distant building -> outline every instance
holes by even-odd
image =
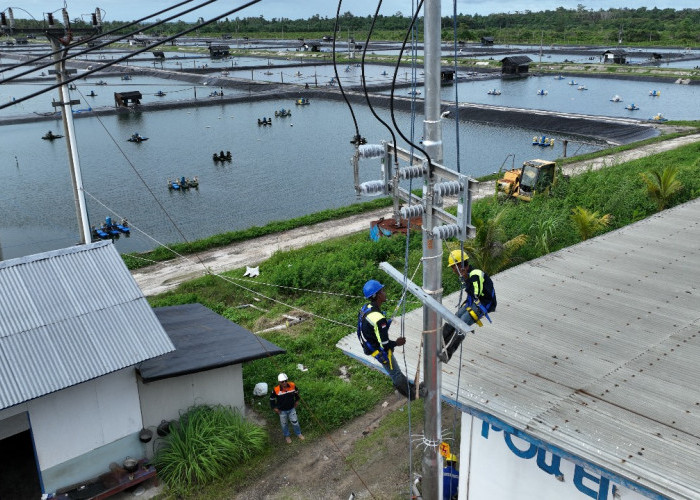
[[[138,91],[132,91],[128,92],[115,92],[114,95],[115,107],[126,107],[139,105],[142,98],[142,94]]]
[[[511,56],[503,58],[501,61],[502,65],[502,74],[514,75],[527,74],[529,71],[529,63],[533,61],[527,56]]]
[[[619,49],[614,49],[612,50],[608,50],[603,53],[603,63],[626,64],[626,51]]]
[[[454,79],[455,73],[454,69],[442,69],[441,72],[441,82],[444,83],[453,83]]]
[[[209,47],[210,57],[215,58],[225,57],[229,56],[230,51],[230,47],[227,45],[217,45],[211,44]]]
[[[494,37],[492,36],[483,36],[485,37],[481,37],[481,44],[484,45],[494,45]]]

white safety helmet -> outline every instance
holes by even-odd
[[[280,373],[278,376],[278,382],[284,382],[288,380],[288,378],[286,374],[284,373]]]

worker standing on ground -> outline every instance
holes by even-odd
[[[386,293],[383,285],[378,280],[368,280],[363,287],[363,296],[371,301],[364,305],[360,311],[358,318],[357,335],[366,355],[371,355],[380,362],[391,378],[395,388],[403,395],[415,399],[415,393],[414,384],[408,380],[402,372],[393,354],[394,347],[405,345],[405,337],[399,337],[395,342],[389,339],[388,331],[391,321],[387,319],[381,307],[386,300]]]
[[[443,470],[443,500],[456,500],[458,497],[459,473],[457,469],[457,458],[454,454],[450,454],[446,459],[446,464]]]
[[[278,376],[279,385],[274,388],[270,395],[270,403],[271,407],[279,416],[282,429],[286,441],[289,445],[291,441],[289,430],[289,423],[291,422],[294,432],[301,441],[305,439],[301,431],[296,411],[296,408],[300,399],[298,390],[295,384],[289,381],[286,373],[280,373]]]
[[[463,250],[453,250],[448,256],[448,263],[454,273],[458,275],[462,286],[467,294],[466,299],[457,311],[457,315],[463,321],[469,325],[476,323],[481,326],[481,319],[485,316],[490,321],[488,314],[495,311],[497,303],[495,290],[491,279],[484,271],[477,269],[470,269],[468,256]],[[442,332],[444,346],[439,355],[442,362],[447,363],[466,335],[456,330],[450,324],[444,324]]]

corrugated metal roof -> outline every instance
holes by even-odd
[[[650,494],[679,499],[700,499],[700,305],[700,199],[620,229],[513,268],[494,276],[499,305],[492,324],[479,329],[465,342],[458,397],[459,350],[442,370],[443,399],[470,412],[490,416],[566,455],[601,467],[613,478],[634,483]],[[410,378],[415,373],[422,329],[422,312],[420,308],[406,315],[406,353]],[[367,362],[353,332],[338,343],[339,347],[355,358]],[[456,294],[443,299],[444,305],[456,306]]]
[[[111,242],[99,242],[0,262],[0,410],[43,395],[101,376],[173,350],[173,345]]]

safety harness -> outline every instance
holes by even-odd
[[[390,370],[393,369],[391,358],[391,350],[386,351],[382,346],[382,343],[378,325],[379,321],[386,318],[382,312],[373,310],[371,302],[362,307],[358,316],[357,336],[365,354],[373,356],[382,364],[389,363]],[[363,323],[366,319],[373,327],[379,349],[375,349],[363,333]]]
[[[485,316],[491,324],[492,322],[488,314],[488,310],[481,302],[478,297],[482,294],[484,286],[484,271],[477,269],[475,269],[469,272],[469,281],[462,279],[467,285],[473,285],[473,294],[467,293],[467,297],[464,303],[467,307],[469,313],[479,326],[482,326],[480,318]],[[491,290],[492,299],[495,294],[495,290]],[[472,281],[471,277],[477,277],[477,281]]]

